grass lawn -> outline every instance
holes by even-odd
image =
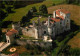
[[[40,17],[35,17],[31,19],[30,18],[30,22],[31,24],[33,20],[34,21],[37,23],[37,19]],[[40,20],[41,22],[47,19],[46,17],[42,17]]]
[[[34,38],[35,37],[24,36],[26,35],[19,35],[25,39],[33,40]]]
[[[70,45],[72,49],[73,48],[80,48],[80,31],[79,33],[70,40],[69,39],[68,45]]]

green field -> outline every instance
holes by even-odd
[[[45,1],[44,1],[40,3],[32,4],[25,7],[19,8],[20,9],[15,9],[15,13],[8,14],[8,16],[2,21],[12,21],[16,22],[21,20],[23,16],[25,16],[27,14],[28,10],[30,10],[34,5],[38,10],[40,5],[41,6],[43,4],[44,4],[48,7],[52,6],[53,3],[56,4],[63,2],[63,0],[47,0]]]
[[[15,21],[13,22],[18,21],[19,21],[23,18],[22,17],[26,15],[28,11],[29,10],[34,6],[38,9],[40,5],[44,4],[48,7],[52,5],[53,2],[49,1],[45,1],[41,3],[32,4],[22,8],[16,9],[15,8],[15,13],[10,14],[2,21]]]

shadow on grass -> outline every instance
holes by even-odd
[[[56,46],[53,50],[55,49],[58,50],[58,52],[55,52],[57,56],[59,55],[61,51],[69,40],[73,38],[79,31],[80,33],[80,26],[79,26],[74,23],[75,22],[71,20],[71,30],[65,32],[57,36],[56,35],[56,39],[54,40],[58,40],[55,42],[59,42],[55,44],[57,45],[62,43],[63,44],[58,46],[59,48],[59,50]],[[57,38],[57,37],[58,37],[59,38]],[[54,45],[53,44],[53,46],[54,46]],[[58,49],[56,49],[56,48],[57,48]]]
[[[4,21],[2,24],[2,28],[7,28],[8,26],[9,25],[13,22],[11,21]]]

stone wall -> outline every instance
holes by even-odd
[[[19,45],[27,45],[28,44],[33,45],[31,44],[37,45],[41,47],[46,47],[44,48],[50,47],[51,49],[52,45],[52,42],[50,42],[38,41],[26,40],[18,40],[20,39],[16,40],[16,43]]]

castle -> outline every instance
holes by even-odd
[[[35,31],[35,35],[33,36],[37,39],[43,37],[44,38],[48,37],[46,38],[51,37],[53,37],[54,39],[55,35],[57,35],[64,32],[65,31],[71,30],[70,29],[70,12],[66,11],[68,10],[63,9],[59,9],[53,12],[53,17],[50,17],[49,15],[48,19],[43,22],[40,22],[40,19],[38,19],[38,24],[35,24],[34,20],[33,23],[33,27],[35,28],[33,28]]]
[[[53,12],[53,16],[51,18],[50,16],[44,21],[40,22],[40,18],[42,17],[39,17],[38,21],[37,19],[38,23],[36,25],[35,21],[33,21],[33,25],[29,25],[28,27],[22,27],[20,26],[20,22],[16,23],[13,23],[12,25],[12,29],[8,31],[5,35],[6,35],[6,38],[7,42],[0,47],[0,51],[1,51],[7,47],[11,44],[14,43],[15,39],[16,36],[17,38],[17,35],[22,35],[20,34],[25,35],[30,37],[34,37],[36,39],[42,39],[44,41],[51,43],[52,41],[55,37],[55,36],[60,34],[66,31],[69,31],[70,29],[70,12],[66,11],[68,10],[63,9],[59,9]]]
[[[55,36],[56,35],[57,35],[69,30],[70,30],[70,12],[66,11],[68,10],[63,9],[59,9],[53,12],[53,16],[51,18],[50,16],[44,21],[40,22],[40,18],[36,21],[38,21],[37,25],[34,20],[33,22],[33,25],[29,25],[29,27],[20,27],[20,23],[14,24],[12,24],[12,29],[14,29],[18,31],[18,34],[22,34],[27,36],[34,37],[36,39],[44,39],[42,40],[52,39],[53,38],[54,40]],[[6,35],[7,35],[7,34],[6,33]]]

